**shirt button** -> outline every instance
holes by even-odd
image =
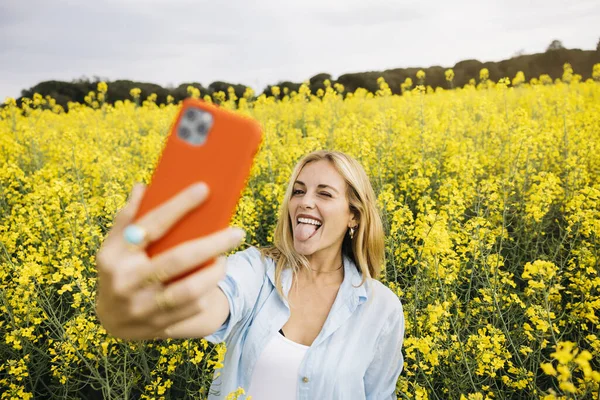
[[[305,377],[302,378],[302,380],[304,383],[308,383],[309,382],[309,378],[305,376]]]

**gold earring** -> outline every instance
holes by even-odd
[[[353,239],[355,230],[356,229],[355,227],[351,227],[350,229],[350,233],[349,234],[351,239]]]

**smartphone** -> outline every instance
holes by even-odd
[[[186,99],[175,119],[168,136],[161,155],[137,212],[136,219],[162,204],[193,183],[204,182],[209,186],[209,196],[205,202],[187,214],[172,227],[164,236],[146,247],[146,253],[151,257],[186,241],[198,238],[226,228],[232,219],[235,209],[250,173],[253,160],[262,140],[260,125],[254,120],[200,100]],[[183,275],[175,277],[167,283],[178,280],[213,262],[210,260]]]

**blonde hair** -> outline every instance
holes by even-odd
[[[275,273],[276,289],[283,298],[281,274],[285,267],[291,268],[295,276],[303,268],[309,268],[308,261],[305,256],[297,253],[294,247],[292,227],[288,209],[289,200],[292,196],[294,184],[303,167],[309,163],[322,160],[329,161],[347,183],[347,197],[350,209],[355,215],[358,225],[352,240],[347,231],[342,245],[342,255],[346,255],[354,262],[362,276],[361,286],[369,278],[378,279],[380,270],[385,263],[384,234],[381,218],[377,208],[375,194],[368,177],[365,171],[358,161],[343,152],[319,150],[311,153],[302,158],[295,167],[288,185],[280,210],[278,221],[275,229],[273,246],[261,248],[262,254],[273,259],[276,265]]]

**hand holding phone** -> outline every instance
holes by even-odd
[[[147,254],[151,257],[186,241],[213,233],[228,226],[250,171],[254,157],[259,147],[262,137],[259,124],[253,120],[199,100],[188,99],[183,102],[182,107],[174,123],[162,154],[136,216],[140,218],[148,212],[190,185],[199,182],[205,182],[210,190],[210,195],[202,206],[191,212],[162,237],[147,247]]]
[[[150,339],[163,336],[169,327],[198,315],[212,306],[205,301],[215,289],[225,273],[225,258],[218,256],[238,246],[243,237],[243,230],[227,227],[250,170],[252,160],[260,144],[261,134],[255,122],[197,101],[185,101],[171,131],[149,187],[137,186],[132,192],[129,202],[117,215],[113,226],[96,256],[99,284],[96,309],[98,317],[109,333],[124,339]],[[141,248],[132,250],[123,237],[123,230],[133,222],[147,232],[148,242]],[[225,319],[226,303],[220,306],[219,317],[205,319],[207,327],[215,319]],[[216,328],[221,321],[217,321],[206,333]],[[160,283],[147,277],[160,277]],[[200,326],[196,332],[204,332]]]

